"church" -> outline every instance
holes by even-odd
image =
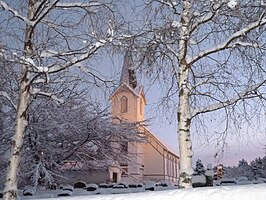
[[[88,183],[119,182],[121,181],[129,183],[140,182],[144,182],[150,180],[157,182],[163,180],[171,181],[173,183],[178,184],[179,176],[179,164],[180,160],[178,155],[177,155],[153,133],[145,126],[145,106],[147,102],[145,96],[144,87],[138,84],[135,74],[132,57],[130,52],[126,52],[121,73],[119,84],[110,97],[112,111],[113,123],[135,123],[142,124],[138,127],[145,138],[145,142],[127,142],[123,148],[128,158],[126,161],[115,161],[103,169],[93,169],[81,171],[82,166],[78,166],[76,161],[73,165],[70,160],[66,162],[62,169],[66,170],[63,176],[68,177],[68,182],[70,179],[73,183],[76,181],[84,181]],[[79,172],[75,173],[77,169]]]
[[[179,157],[153,133],[145,126],[141,126],[142,131],[145,135],[147,142],[141,143],[134,142],[127,145],[127,151],[139,155],[134,157],[126,163],[117,163],[113,166],[109,166],[109,178],[115,182],[122,181],[131,182],[135,180],[144,181],[151,180],[155,181],[166,180],[177,183],[179,179]],[[131,53],[127,51],[125,55],[119,84],[110,97],[112,108],[112,115],[114,119],[119,119],[120,122],[127,122],[131,123],[138,122],[145,122],[145,110],[146,100],[144,91],[144,87],[138,84],[135,74],[132,57]]]

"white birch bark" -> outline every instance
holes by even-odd
[[[178,132],[179,140],[180,162],[180,183],[181,187],[185,187],[186,188],[191,187],[192,161],[192,146],[190,136],[190,125],[191,119],[190,115],[189,94],[188,81],[189,67],[186,60],[188,40],[189,38],[189,30],[190,12],[191,4],[189,0],[185,0],[184,3],[183,13],[181,21],[181,25],[179,45],[179,58],[178,56],[179,64],[179,77],[178,81],[179,89],[179,101],[177,118],[178,120]]]
[[[14,136],[13,136],[11,144],[10,159],[9,159],[7,172],[3,197],[4,200],[8,200],[17,199],[17,187],[19,167],[21,156],[21,152],[23,144],[23,140],[25,133],[27,125],[27,109],[29,104],[30,98],[30,86],[27,78],[28,74],[28,68],[26,64],[24,64],[22,72],[22,77],[20,83],[19,95],[19,99],[16,113],[15,132]],[[25,53],[25,57],[30,57],[33,51],[32,37],[33,35],[33,26],[28,24],[27,23],[25,34],[24,49]],[[34,14],[34,8],[35,0],[30,0],[28,6],[28,19],[32,19]]]
[[[18,107],[16,115],[16,119],[15,134],[12,139],[11,146],[10,159],[9,159],[7,176],[6,177],[4,193],[3,199],[7,200],[12,199],[17,199],[17,174],[18,172],[21,154],[21,151],[23,143],[23,139],[27,124],[27,117],[26,112],[29,101],[30,94],[29,93],[29,87],[26,80],[26,72],[21,82]]]

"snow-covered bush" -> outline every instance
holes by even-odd
[[[145,190],[147,190],[154,191],[156,186],[156,183],[152,181],[148,181],[144,183]]]
[[[74,188],[85,188],[86,187],[86,183],[83,181],[79,181],[75,183],[74,184]]]
[[[203,174],[194,174],[192,177],[192,187],[204,187],[206,184],[206,176]]]
[[[86,186],[87,191],[94,191],[98,189],[100,187],[96,184],[93,183],[89,184]]]
[[[234,178],[224,178],[220,180],[219,185],[220,186],[230,186],[238,184],[237,183],[236,179]]]
[[[24,190],[23,191],[23,196],[30,196],[34,195],[36,191],[36,187],[30,186],[26,186]]]

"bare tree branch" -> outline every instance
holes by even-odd
[[[69,67],[79,63],[82,61],[83,61],[93,55],[99,48],[104,46],[107,41],[103,40],[99,40],[101,41],[96,42],[87,52],[81,55],[77,58],[77,57],[72,58],[71,60],[67,62],[63,65],[59,66],[54,66],[50,68],[49,67],[48,73],[55,73],[66,69],[69,68]]]
[[[253,30],[266,24],[266,18],[262,17],[265,15],[265,11],[264,11],[261,16],[259,20],[250,24],[244,28],[238,31],[233,34],[225,42],[218,45],[210,49],[200,52],[197,57],[192,57],[191,60],[187,61],[190,66],[192,65],[200,59],[212,54],[227,49],[225,48],[230,48],[231,43],[235,41],[237,39],[243,36]]]
[[[254,97],[254,93],[251,93],[257,90],[261,87],[266,83],[266,80],[262,82],[261,83],[250,86],[243,91],[241,92],[237,95],[233,97],[228,100],[219,102],[220,103],[210,105],[206,108],[201,108],[194,110],[192,110],[191,115],[193,117],[197,116],[197,115],[210,112],[221,109],[234,104],[241,100],[243,100],[251,98],[259,97],[259,95],[255,95]]]
[[[9,95],[4,91],[0,91],[0,96],[2,96],[6,98],[15,110],[17,109],[17,107],[14,103]]]
[[[19,13],[19,12],[13,9],[4,2],[2,1],[0,1],[0,4],[3,9],[10,12],[11,13],[16,17],[21,20],[25,22],[27,24],[32,26],[36,23],[33,21],[32,21],[25,17],[20,14]]]
[[[35,90],[34,89],[31,93],[31,94],[36,95],[40,95],[44,96],[49,97],[57,102],[61,104],[65,102],[65,100],[57,97],[54,93],[49,93],[41,91]]]
[[[55,0],[48,5],[50,6],[46,6],[44,10],[42,12],[40,16],[39,14],[37,19],[36,17],[35,21],[34,19],[35,25],[41,21],[49,12],[49,11],[55,7],[55,5],[61,0]]]

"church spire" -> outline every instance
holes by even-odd
[[[132,87],[133,89],[136,88],[137,84],[137,81],[134,68],[133,65],[133,61],[131,52],[128,50],[127,50],[124,57],[124,61],[122,71],[119,85],[122,85],[124,83]]]

